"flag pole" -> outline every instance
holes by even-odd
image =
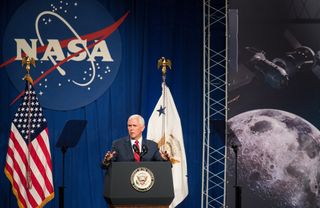
[[[158,70],[161,66],[162,74],[162,85],[163,102],[162,104],[164,110],[166,107],[166,79],[167,67],[172,70],[172,67],[171,60],[164,58],[166,57],[161,57],[158,61]],[[160,149],[163,153],[166,149],[165,150],[166,138],[165,131],[166,129],[165,116],[163,116],[162,119],[162,136],[160,144],[161,144]]]
[[[26,69],[27,73],[26,74],[23,78],[27,83],[27,90],[26,92],[28,96],[28,120],[27,139],[28,152],[27,159],[27,170],[26,174],[27,184],[27,188],[30,189],[32,188],[31,172],[30,163],[30,157],[31,157],[30,153],[31,133],[31,96],[30,91],[31,87],[33,84],[33,80],[31,76],[30,75],[30,65],[33,65],[35,68],[35,62],[34,58],[31,58],[28,56],[22,58],[22,68],[25,63],[26,65]]]

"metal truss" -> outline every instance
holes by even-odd
[[[217,208],[224,207],[225,179],[225,138],[217,133],[215,126],[219,122],[224,124],[226,112],[226,1],[222,0],[204,0],[203,3],[203,84],[203,148],[202,185],[201,208],[213,207]]]

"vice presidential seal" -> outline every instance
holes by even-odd
[[[133,187],[135,189],[140,192],[145,192],[149,190],[153,187],[155,179],[153,174],[151,170],[147,168],[143,167],[139,167],[132,172],[131,177],[131,184]]]

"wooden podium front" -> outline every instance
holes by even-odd
[[[110,207],[115,208],[168,208],[174,197],[173,184],[171,166],[170,162],[113,162],[108,169],[105,178],[104,195]]]

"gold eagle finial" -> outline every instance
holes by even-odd
[[[22,59],[22,65],[23,67],[26,63],[26,69],[27,73],[24,77],[23,80],[24,80],[28,81],[32,86],[33,84],[33,80],[30,75],[30,65],[33,65],[35,68],[35,59],[33,58],[31,58],[28,56],[24,57]]]
[[[166,57],[161,57],[158,61],[157,68],[158,66],[158,70],[161,66],[162,68],[161,67],[162,71],[162,74],[165,75],[167,70],[167,67],[169,67],[169,69],[173,69],[171,68],[172,66],[171,60],[164,58]]]

